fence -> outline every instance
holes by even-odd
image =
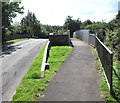
[[[96,47],[98,54],[99,57],[103,68],[104,68],[104,71],[107,83],[110,90],[110,93],[112,93],[112,77],[113,63],[113,53],[100,41],[98,37],[93,34],[89,34],[88,36],[88,31],[86,31],[86,32],[82,30],[83,31],[80,30],[75,32],[74,33],[73,37],[79,38],[80,40],[84,41],[93,46]]]

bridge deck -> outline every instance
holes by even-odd
[[[57,73],[53,78],[49,85],[48,86],[45,93],[44,94],[44,98],[39,99],[39,101],[102,101],[101,94],[100,96],[100,91],[98,83],[98,76],[97,71],[95,65],[95,59],[90,48],[87,44],[83,42],[78,39],[71,39],[74,46],[72,52],[65,62],[62,64]]]

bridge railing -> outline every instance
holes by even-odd
[[[91,45],[95,47],[96,47],[96,49],[98,53],[98,55],[100,59],[104,72],[108,86],[110,90],[110,93],[112,93],[112,78],[113,64],[113,53],[102,43],[98,37],[93,34],[89,34],[88,36],[88,29],[85,33],[84,31],[86,30],[82,31],[84,30],[81,30],[74,32],[73,37],[78,38],[83,41],[86,42]],[[87,35],[86,33],[87,31]],[[88,42],[87,40],[88,38]]]
[[[107,79],[106,80],[109,87],[111,94],[112,92],[112,76],[113,62],[113,53],[100,41],[98,37],[96,37],[96,46],[95,46],[97,50],[98,54],[99,57],[103,68],[104,68],[105,76]]]

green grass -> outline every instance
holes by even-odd
[[[45,85],[42,83],[40,83],[44,80],[40,79],[35,79],[38,78],[41,76],[40,73],[40,69],[43,57],[43,53],[44,53],[45,46],[44,46],[37,57],[36,56],[35,62],[34,60],[30,68],[26,74],[23,78],[20,84],[16,89],[16,92],[14,96],[13,97],[13,101],[31,101],[35,100],[35,96],[39,93],[39,91],[43,90],[40,88],[41,86],[45,88],[47,86]]]
[[[55,72],[57,67],[62,63],[63,63],[66,58],[66,56],[68,56],[71,50],[72,49],[68,46],[62,46],[58,47],[60,46],[54,46],[56,47],[52,47],[50,51],[50,57],[48,58],[48,62],[50,65],[50,67],[52,71],[55,70],[54,72]]]
[[[113,73],[113,90],[115,94],[114,95],[115,98],[119,101],[120,101],[120,61],[114,61],[113,64],[113,70],[114,68]]]
[[[29,38],[24,38],[22,39],[17,39],[6,41],[4,44],[12,43],[17,42],[22,40],[31,39]]]
[[[102,66],[101,65],[100,61],[98,57],[98,55],[96,49],[92,48],[92,50],[96,57],[96,66],[98,70],[99,78],[99,85],[101,90],[101,94],[103,97],[103,98],[107,103],[112,102],[116,102],[117,103],[117,101],[112,97],[114,96],[110,95],[110,92],[105,78]]]
[[[50,52],[49,58],[48,59],[48,63],[50,63],[50,69],[45,71],[45,76],[44,78],[40,78],[40,69],[42,62],[43,55],[45,47],[43,47],[43,48],[32,64],[29,70],[25,76],[23,78],[20,84],[16,89],[16,92],[14,96],[13,97],[13,101],[35,101],[39,98],[41,97],[45,90],[45,87],[46,89],[48,83],[50,82],[51,78],[55,72],[59,69],[57,69],[64,61],[70,53],[71,52],[71,48],[67,46],[54,46],[56,47],[51,47]]]

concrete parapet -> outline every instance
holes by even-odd
[[[49,40],[51,45],[54,46],[59,46],[70,45],[70,39],[69,35],[65,34],[67,35],[49,35]]]
[[[104,71],[107,83],[111,93],[112,91],[112,76],[113,62],[113,53],[102,43],[98,37],[93,34],[89,34],[89,31],[87,30],[79,30],[75,32],[74,33],[74,38],[77,38],[95,47],[96,47],[98,54],[99,57]]]
[[[49,67],[47,66],[49,66],[47,62],[46,64],[47,60],[48,52],[49,43],[51,42],[48,41],[45,48],[43,58],[41,69],[41,77],[44,77],[44,72],[46,68],[46,65],[48,69]]]

